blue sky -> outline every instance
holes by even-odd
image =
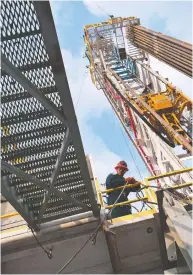
[[[105,20],[107,16],[103,16],[99,18],[95,16],[92,15],[82,2],[76,1],[63,1],[62,3],[54,2],[52,8],[53,6],[53,13],[57,7],[58,3],[61,7],[61,9],[56,13],[53,15],[57,14],[54,18],[55,20],[57,31],[59,38],[61,47],[71,51],[74,55],[79,55],[80,51],[84,46],[83,38],[82,37],[85,24],[86,25],[90,23],[90,22],[95,23],[96,23],[101,20]]]
[[[93,159],[97,177],[103,183],[108,173],[113,172],[113,168],[116,162],[123,159],[127,161],[130,171],[128,175],[135,176],[138,180],[140,177],[131,157],[128,147],[129,146],[140,170],[143,177],[149,175],[141,160],[125,134],[126,142],[121,131],[120,124],[117,120],[102,92],[97,90],[92,84],[88,72],[84,78],[85,68],[87,61],[83,59],[84,49],[84,43],[82,38],[84,26],[90,24],[107,20],[107,15],[97,7],[96,3],[110,14],[117,16],[136,16],[140,17],[141,25],[191,43],[192,35],[192,2],[174,2],[154,1],[150,2],[128,1],[120,2],[122,1],[104,1],[92,3],[89,1],[77,2],[79,1],[53,1],[51,5],[57,32],[59,39],[72,96],[75,106],[80,94],[82,86],[81,95],[76,112],[86,154],[91,154]],[[173,70],[166,68],[169,75],[175,83],[188,92],[191,84],[184,76],[180,76]]]

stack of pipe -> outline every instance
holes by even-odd
[[[138,25],[133,26],[134,44],[138,47],[142,49],[146,52],[176,69],[190,77],[192,77],[192,45],[188,43],[179,40],[157,32],[145,28],[145,27]]]

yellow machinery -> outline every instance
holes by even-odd
[[[139,112],[138,115],[149,124],[156,133],[160,133],[160,137],[164,139],[170,146],[180,145],[190,153],[192,150],[191,122],[192,118],[192,101],[179,90],[165,79],[151,69],[150,65],[144,65],[143,61],[147,59],[149,53],[135,46],[135,31],[139,24],[139,19],[134,17],[120,18],[115,18],[111,17],[108,21],[99,24],[87,25],[84,29],[84,36],[86,48],[86,54],[89,60],[90,65],[89,67],[92,81],[98,89],[107,89],[106,81],[116,95],[121,97],[126,107]],[[187,51],[187,45],[181,45],[181,51]],[[160,88],[156,86],[155,82],[159,82]],[[150,81],[147,86],[147,81]]]

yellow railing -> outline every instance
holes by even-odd
[[[121,206],[125,205],[130,204],[141,201],[147,201],[148,199],[148,197],[144,197],[140,198],[138,200],[138,198],[131,200],[130,200],[123,202],[117,203],[113,205],[110,205],[104,207],[107,209],[109,209],[115,206],[116,207],[117,206]]]
[[[144,179],[145,185],[143,186],[150,186],[150,183],[148,182],[155,180],[167,177],[173,176],[179,174],[186,173],[184,172],[189,172],[193,170],[193,168],[187,168],[180,170],[176,170],[172,172],[167,172],[169,173],[162,174],[155,176],[154,176],[147,178]],[[186,187],[191,186],[193,183],[189,182],[191,183],[186,183],[173,186],[170,187],[173,189],[180,189]],[[157,201],[157,198],[155,192],[151,189],[153,188],[149,188],[149,190],[154,200]]]
[[[20,214],[17,212],[11,212],[13,213],[8,213],[3,215],[2,214],[0,218],[3,219],[9,218],[12,217],[17,216]]]
[[[108,20],[109,21],[106,21],[99,23],[87,25],[84,28],[84,30],[87,30],[93,28],[99,27],[103,27],[109,25],[115,24],[125,21],[133,20],[138,19],[138,18],[131,16],[133,17],[122,17],[122,18],[120,17],[111,19],[110,17]]]
[[[100,190],[100,186],[97,178],[95,178],[95,184],[97,193],[97,197],[99,204],[100,202],[101,207],[104,207],[103,201],[102,194]]]
[[[144,185],[143,183],[137,182],[133,184],[129,184],[125,186],[121,186],[116,188],[109,189],[102,191],[101,192],[100,187],[97,178],[95,178],[95,184],[97,193],[97,197],[98,201],[100,204],[102,208],[109,209],[115,206],[119,206],[131,204],[142,201],[155,202],[157,201],[155,200],[153,200],[151,194],[150,190],[148,190],[152,188],[149,188],[145,190],[146,196],[141,198],[134,198],[134,199],[119,203],[117,203],[114,205],[104,205],[102,194],[106,194],[110,193],[114,191],[121,190],[124,188],[128,189],[142,185],[143,187]],[[155,209],[152,205],[152,209],[155,210]]]
[[[193,185],[193,182],[190,182],[182,184],[178,185],[175,185],[170,188],[177,190],[175,189],[180,189],[186,187],[191,187],[189,186]]]
[[[147,202],[145,201],[152,202],[157,202],[156,194],[155,193],[151,187],[150,183],[148,182],[155,180],[166,177],[168,177],[179,174],[192,171],[193,169],[193,168],[184,168],[186,169],[178,170],[159,175],[146,178],[144,180],[145,184],[138,182],[134,184],[128,184],[128,185],[110,189],[102,191],[100,190],[100,186],[96,177],[95,179],[95,183],[97,194],[97,198],[102,208],[109,209],[113,207],[114,206],[118,206],[130,204],[142,201]],[[104,205],[103,201],[102,194],[107,194],[111,192],[116,190],[120,190],[124,188],[132,188],[140,185],[143,187],[148,187],[144,189],[146,196],[141,198],[135,198],[131,200],[129,200],[125,202],[118,203],[114,205]],[[193,182],[189,182],[187,183],[181,184],[173,186],[170,187],[173,189],[178,189],[188,187],[193,185]],[[1,219],[4,219],[19,215],[18,211],[6,214],[0,216]],[[146,212],[149,213],[156,212],[156,208],[152,205],[152,211],[143,211],[146,216]],[[142,212],[139,216],[143,216]],[[135,214],[134,215],[138,215],[139,213]],[[132,216],[134,216],[133,215],[129,215]]]
[[[129,184],[123,187],[124,186],[114,188],[108,189],[104,191],[101,191],[102,195],[104,193],[110,193],[114,191],[120,190],[124,188],[126,189],[136,187],[140,185],[142,183],[138,182],[134,184]]]
[[[144,179],[144,183],[136,182],[138,183],[132,184],[128,184],[128,185],[115,188],[109,189],[102,191],[101,192],[100,187],[97,179],[95,179],[95,183],[97,192],[97,196],[98,200],[101,205],[101,207],[106,209],[110,209],[115,206],[119,206],[126,205],[134,203],[141,201],[153,203],[157,203],[157,198],[155,192],[151,187],[150,183],[148,182],[162,178],[168,177],[183,173],[189,172],[193,170],[193,168],[186,168],[184,169],[175,171],[150,177]],[[124,188],[130,188],[139,186],[140,184],[142,187],[146,187],[148,188],[144,188],[145,196],[141,198],[134,198],[134,199],[119,203],[117,203],[114,205],[104,205],[102,194],[107,194],[112,192],[116,190],[121,190]],[[151,214],[157,211],[153,205],[151,205],[152,209],[153,210],[148,210],[142,211],[142,213],[138,213],[131,215],[127,216],[126,215],[124,219],[130,218],[133,216],[143,216],[144,212],[144,216],[148,214]],[[181,184],[173,186],[170,187],[173,189],[178,189],[186,187],[193,185],[193,182],[189,182],[187,183]],[[118,221],[119,218],[114,219]],[[123,221],[123,216],[122,219]]]
[[[171,176],[183,173],[192,171],[193,169],[193,168],[185,168],[181,170],[176,170],[172,172],[167,172],[169,173],[162,174],[155,176],[154,176],[144,179],[150,181],[162,178]]]

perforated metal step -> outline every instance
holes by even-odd
[[[46,208],[39,220],[44,222],[72,215],[93,209],[96,214],[98,210],[86,161],[66,76],[49,3],[48,1],[2,1],[1,7],[2,13],[2,28],[1,32],[2,42],[2,52],[4,60],[2,64],[2,92],[1,99],[2,105],[1,130],[2,142],[1,146],[2,152],[2,160],[8,164],[9,170],[2,164],[3,187],[8,193],[10,203],[19,203],[28,208],[36,224],[44,201],[47,199]],[[85,209],[81,208],[81,204],[64,201],[63,197],[54,191],[47,190],[20,176],[12,171],[13,165],[34,177],[50,187],[54,171],[57,167],[57,159],[61,152],[61,145],[66,138],[66,148],[57,177],[52,185],[56,189],[85,204]],[[49,108],[45,108],[44,104],[27,89],[25,83],[42,96],[44,100],[49,100]],[[56,109],[57,117],[51,110]]]

